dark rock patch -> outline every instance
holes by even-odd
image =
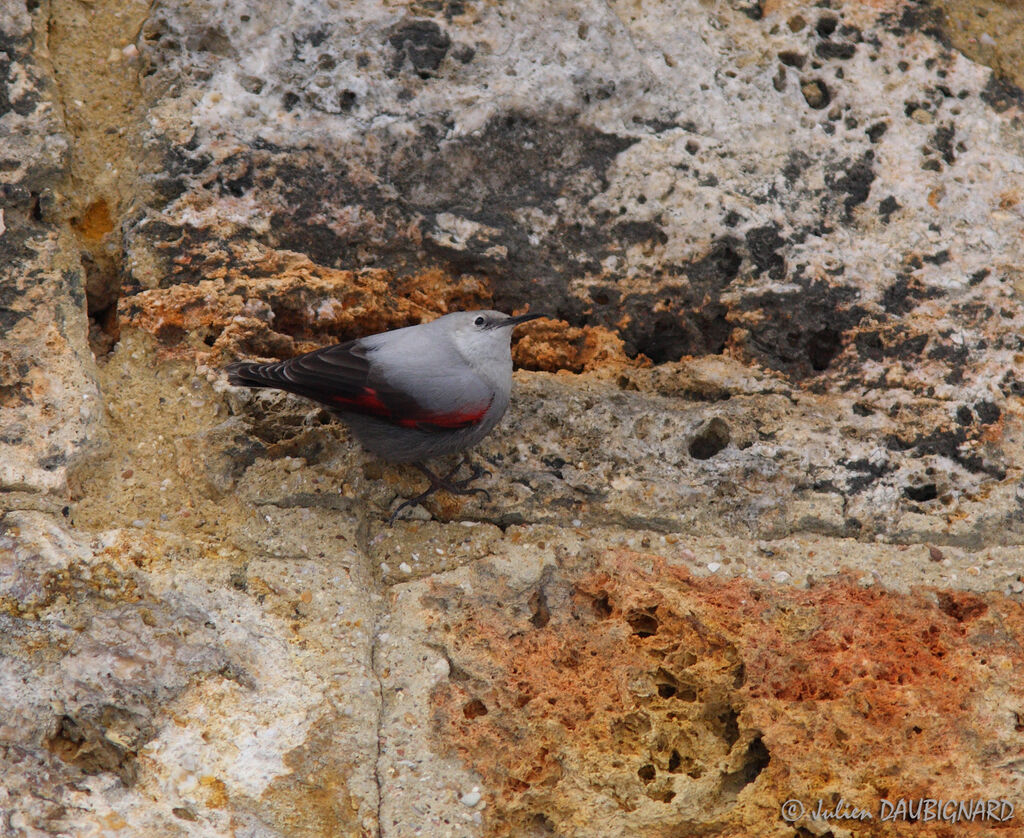
[[[434,21],[423,19],[417,19],[401,23],[395,27],[388,36],[388,42],[395,51],[391,69],[395,72],[400,70],[407,60],[415,72],[424,80],[436,74],[452,43],[449,35]]]

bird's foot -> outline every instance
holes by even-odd
[[[436,474],[421,463],[413,463],[428,479],[431,485],[427,490],[399,505],[392,513],[388,520],[388,526],[393,525],[400,512],[406,508],[420,505],[429,497],[438,490],[443,490],[453,495],[464,496],[478,494],[483,494],[489,502],[491,497],[489,492],[482,488],[470,488],[469,484],[483,475],[491,476],[489,471],[469,462],[468,458],[459,463],[443,477]],[[452,480],[463,465],[470,463],[472,474],[467,478],[460,480]]]
[[[458,464],[447,474],[439,480],[441,487],[453,494],[465,494],[484,493],[490,501],[490,493],[483,489],[466,489],[471,483],[483,476],[492,476],[490,471],[470,461],[468,457]],[[460,471],[463,465],[468,465],[471,470],[470,476],[461,480],[453,480],[454,476]]]
[[[402,511],[407,508],[422,505],[422,502],[435,492],[440,487],[432,486],[420,494],[401,503],[390,515],[387,523],[389,527],[393,525]]]

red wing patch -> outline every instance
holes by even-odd
[[[385,418],[391,419],[393,411],[380,398],[376,390],[367,387],[354,397],[348,397],[337,395],[331,397],[331,401],[341,407]]]
[[[432,431],[454,430],[469,427],[480,422],[489,409],[493,400],[484,405],[444,414],[431,414],[421,409],[403,409],[390,407],[373,388],[365,387],[358,395],[351,397],[336,395],[331,397],[331,402],[341,409],[378,417],[403,427]]]
[[[427,430],[451,430],[469,427],[480,422],[490,406],[489,402],[487,405],[479,408],[445,414],[424,414],[415,418],[403,418],[396,420],[399,425]]]

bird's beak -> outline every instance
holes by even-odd
[[[547,315],[542,313],[529,313],[511,317],[499,324],[500,327],[513,327],[519,324],[535,319],[547,317]]]

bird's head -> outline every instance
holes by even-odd
[[[447,331],[461,354],[473,365],[494,363],[511,366],[511,359],[509,350],[512,330],[518,324],[546,316],[537,312],[514,316],[491,310],[479,310],[448,314],[434,322]]]

